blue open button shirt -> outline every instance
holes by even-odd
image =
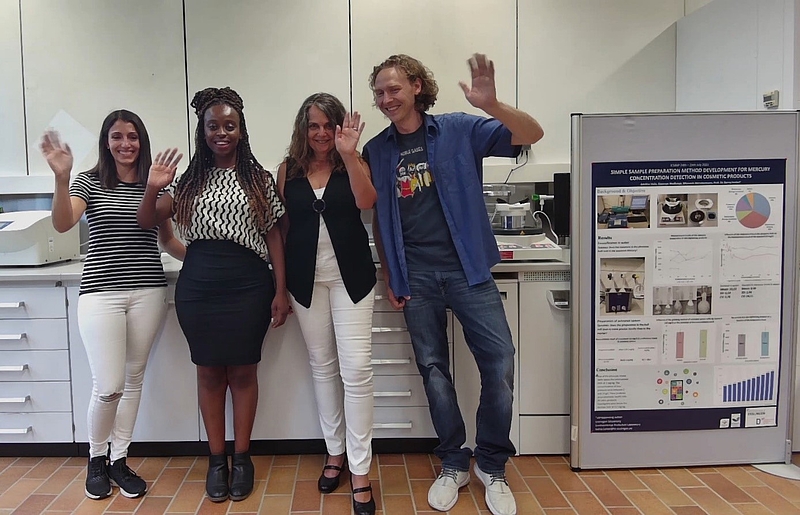
[[[481,284],[491,278],[490,268],[500,261],[500,254],[488,218],[483,197],[483,175],[482,162],[485,157],[516,157],[522,148],[511,144],[511,132],[497,120],[463,113],[432,115],[422,113],[425,130],[428,161],[437,185],[437,190],[447,224],[469,285]],[[364,148],[371,170],[373,183],[378,195],[376,207],[378,223],[392,290],[396,296],[410,296],[403,238],[396,186],[396,167],[400,157],[395,126],[391,125],[366,144]]]

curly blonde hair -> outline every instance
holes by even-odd
[[[415,96],[415,108],[419,111],[424,112],[434,105],[437,99],[439,89],[432,72],[418,60],[405,54],[399,54],[391,56],[381,63],[374,67],[369,79],[369,85],[374,95],[374,87],[377,76],[379,72],[386,68],[395,67],[403,71],[411,84],[419,78],[422,84],[421,92]]]

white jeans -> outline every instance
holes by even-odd
[[[350,472],[363,476],[369,472],[372,454],[371,444],[373,429],[373,376],[371,362],[372,315],[374,302],[374,290],[356,304],[351,301],[340,276],[335,280],[315,281],[310,308],[306,309],[292,298],[292,304],[308,349],[321,427],[329,455],[339,455],[347,450]]]
[[[105,456],[111,443],[111,461],[127,456],[138,411],[146,365],[152,345],[164,319],[166,311],[166,287],[120,291],[87,293],[79,296],[78,307],[78,321],[80,333],[87,355],[92,375],[93,386],[88,412],[88,427],[90,450],[90,457]]]

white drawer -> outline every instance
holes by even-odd
[[[5,382],[0,390],[0,413],[6,412],[19,413],[42,412],[66,412],[71,413],[72,409],[70,383],[66,382]]]
[[[41,350],[68,349],[67,319],[23,319],[17,320],[7,319],[0,321],[0,352],[7,350]]]
[[[66,299],[64,287],[47,286],[46,287],[12,288],[0,288],[0,319],[41,318],[66,318]]]
[[[403,376],[419,374],[415,361],[413,349],[411,343],[400,343],[396,344],[373,345],[372,350],[372,357],[373,375],[378,376],[390,375],[393,376]]]
[[[45,442],[57,443],[64,442],[73,442],[72,423],[72,415],[68,413],[0,413],[0,444],[6,443]]]
[[[407,328],[403,312],[401,311],[395,311],[391,312],[374,312],[372,324],[372,344],[399,343],[411,343],[411,338]],[[447,342],[453,342],[453,315],[449,310],[446,314],[447,320]]]
[[[374,376],[374,406],[427,406],[428,404],[422,378],[418,373],[414,375],[404,376],[400,375],[396,376]]]
[[[62,350],[47,351],[8,351],[0,352],[0,382],[39,381],[70,381],[68,350]]]
[[[518,452],[522,454],[568,454],[570,450],[570,416],[520,416],[520,440]]]
[[[374,411],[373,438],[403,438],[407,437],[428,438],[437,438],[430,416],[428,407],[376,407]]]
[[[374,312],[372,323],[372,344],[403,343],[410,343],[411,339],[407,329],[403,313],[402,311],[395,311],[391,312]]]

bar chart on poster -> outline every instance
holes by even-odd
[[[580,235],[573,246],[573,294],[578,301],[573,315],[573,406],[573,466],[584,468],[784,461],[791,400],[793,306],[795,287],[794,244],[786,245],[787,237],[796,233],[797,209],[788,199],[797,196],[798,140],[798,112],[776,113],[674,113],[635,115],[574,115],[573,130],[573,206],[580,206],[573,216],[573,230]],[[619,198],[641,198],[651,224],[633,227],[599,223],[599,216]],[[704,438],[686,439],[686,432],[713,433],[724,452],[699,444]],[[637,278],[638,295],[625,285],[634,274]],[[759,431],[757,439],[747,432]]]

